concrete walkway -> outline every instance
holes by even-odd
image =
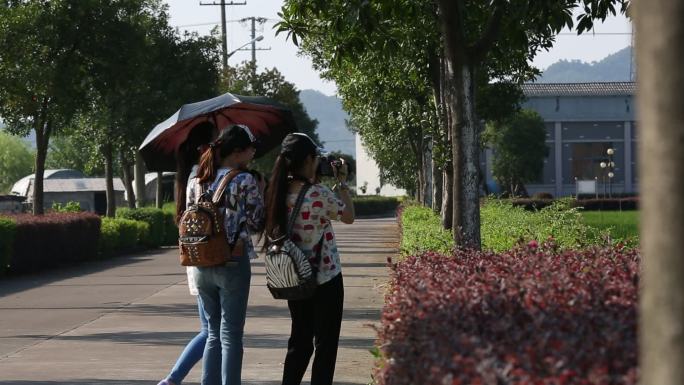
[[[167,374],[184,345],[194,336],[199,326],[195,300],[188,292],[183,269],[178,265],[176,248],[132,256],[116,258],[29,276],[0,280],[0,385],[44,385],[98,384],[109,385],[140,384],[155,384]],[[395,254],[398,240],[396,221],[392,219],[358,220],[353,226],[336,225],[342,257],[345,282],[345,309],[335,382],[339,385],[368,384],[374,360],[369,352],[374,343],[375,333],[368,325],[379,322],[384,286],[387,280],[386,258]],[[265,286],[263,260],[253,262],[253,274],[245,336],[244,384],[279,384],[290,325],[289,314],[285,302],[273,300]],[[202,367],[198,364],[183,384],[198,384]],[[308,385],[308,373],[304,383]]]

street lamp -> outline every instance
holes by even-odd
[[[615,176],[614,172],[615,164],[613,160],[613,156],[615,151],[613,148],[608,148],[606,152],[608,157],[607,161],[602,161],[599,165],[603,170],[604,196],[605,198],[606,187],[605,180],[606,174],[608,178],[608,194],[609,198],[612,198],[612,180]]]
[[[227,54],[225,58],[229,58],[234,54],[239,51],[246,46],[259,41],[263,40],[263,35],[259,35],[259,36],[253,39],[234,50]]]

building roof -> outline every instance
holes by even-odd
[[[546,97],[569,96],[630,96],[635,94],[636,90],[636,82],[594,82],[592,83],[526,83],[522,85],[522,91],[526,97]]]
[[[72,178],[70,179],[49,179],[44,181],[44,192],[101,192],[106,191],[106,178]],[[114,178],[114,191],[125,191],[124,185],[120,178]]]
[[[85,177],[83,173],[77,170],[69,169],[50,169],[44,171],[44,180],[53,179],[81,178]],[[10,193],[14,195],[25,196],[29,196],[28,192],[30,188],[31,182],[35,177],[35,174],[31,174],[24,177],[15,183],[12,188]]]

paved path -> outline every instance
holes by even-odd
[[[177,252],[174,248],[127,257],[122,257],[29,276],[0,280],[0,385],[94,385],[155,384],[168,372],[185,343],[194,336],[199,325],[194,298],[188,294],[184,271],[177,263]],[[395,219],[359,220],[352,226],[337,225],[345,279],[345,309],[335,385],[365,384],[369,382],[373,359],[368,350],[373,346],[375,332],[366,325],[378,322],[387,278],[386,258],[396,252],[398,238]],[[286,302],[273,300],[265,287],[263,262],[258,260],[253,263],[253,275],[245,337],[244,384],[279,384],[290,324]],[[183,384],[198,384],[201,367],[199,363]]]

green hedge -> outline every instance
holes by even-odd
[[[509,201],[487,200],[481,208],[481,233],[483,249],[499,252],[508,250],[519,243],[534,240],[540,243],[552,236],[561,248],[574,248],[594,244],[601,244],[608,234],[604,231],[588,226],[584,221],[579,209],[570,207],[568,202],[560,200],[545,208],[536,212],[527,211],[523,208],[514,206]],[[439,216],[430,209],[420,206],[408,206],[403,209],[401,217],[402,229],[401,252],[406,255],[418,254],[427,251],[446,253],[453,247],[452,232],[443,230]]]
[[[142,240],[144,246],[155,248],[161,246],[165,242],[166,222],[164,210],[161,209],[145,207],[145,208],[130,209],[126,208],[121,208],[117,210],[116,218],[120,218],[146,222],[149,226],[149,236]]]
[[[390,214],[394,214],[400,202],[399,198],[395,197],[371,196],[360,196],[353,198],[356,216],[368,216]]]
[[[12,247],[16,231],[16,224],[11,218],[0,217],[0,274],[4,273],[9,266],[10,261],[12,252]]]
[[[150,225],[146,222],[120,218],[105,218],[102,219],[101,234],[99,246],[100,252],[105,255],[111,255],[123,251],[128,251],[133,250],[145,245],[146,241],[149,237]]]

